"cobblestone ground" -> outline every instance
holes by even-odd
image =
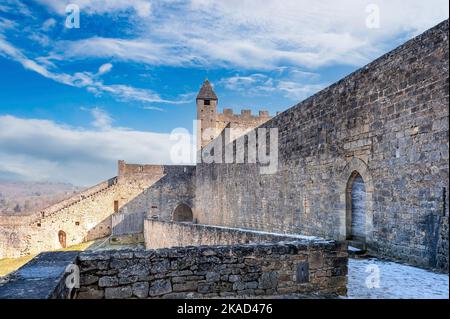
[[[367,259],[352,259],[349,259],[348,294],[348,298],[393,299],[449,299],[449,276],[446,274],[440,274],[414,267],[373,258]],[[379,273],[379,282],[378,289],[376,283],[377,273]],[[367,288],[371,286],[374,288]]]

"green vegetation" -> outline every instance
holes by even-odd
[[[31,256],[27,256],[18,258],[14,258],[0,259],[0,277],[8,274],[16,270],[28,262],[33,258],[36,256],[34,255],[29,255]]]

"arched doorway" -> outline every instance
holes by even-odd
[[[347,200],[346,225],[346,235],[347,239],[362,242],[366,242],[366,232],[367,234],[366,225],[366,185],[361,175],[356,171],[354,171],[349,178],[347,185],[346,196]]]
[[[172,218],[173,221],[182,222],[192,222],[193,220],[193,214],[191,208],[187,205],[183,203],[180,203],[175,209],[173,213]]]
[[[60,230],[58,233],[58,235],[59,243],[60,243],[62,248],[66,248],[67,247],[66,238],[66,233],[64,231]]]

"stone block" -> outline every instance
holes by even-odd
[[[259,289],[273,289],[277,287],[278,281],[278,274],[275,272],[266,272],[262,274],[260,279],[259,280]]]
[[[124,299],[131,298],[133,294],[132,288],[129,286],[123,286],[121,287],[113,287],[105,288],[105,299]]]
[[[147,298],[149,295],[149,283],[147,282],[135,282],[132,287],[133,295],[139,298]]]
[[[198,286],[198,282],[194,281],[189,281],[187,282],[176,284],[173,285],[173,291],[176,292],[182,292],[197,291]]]
[[[76,299],[102,299],[104,296],[104,291],[99,289],[88,287],[81,287],[78,292],[77,295]]]
[[[117,286],[119,283],[119,281],[117,277],[113,276],[104,276],[99,279],[98,284],[99,287],[110,287]]]
[[[151,285],[149,289],[149,295],[152,297],[164,295],[172,292],[172,285],[169,279],[161,279],[159,280],[155,280],[155,281],[151,283]]]

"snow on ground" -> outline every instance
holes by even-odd
[[[374,258],[366,259],[357,259],[349,258],[348,283],[348,298],[371,299],[449,299],[449,278],[448,274],[439,274],[422,269],[393,262],[386,261]]]

